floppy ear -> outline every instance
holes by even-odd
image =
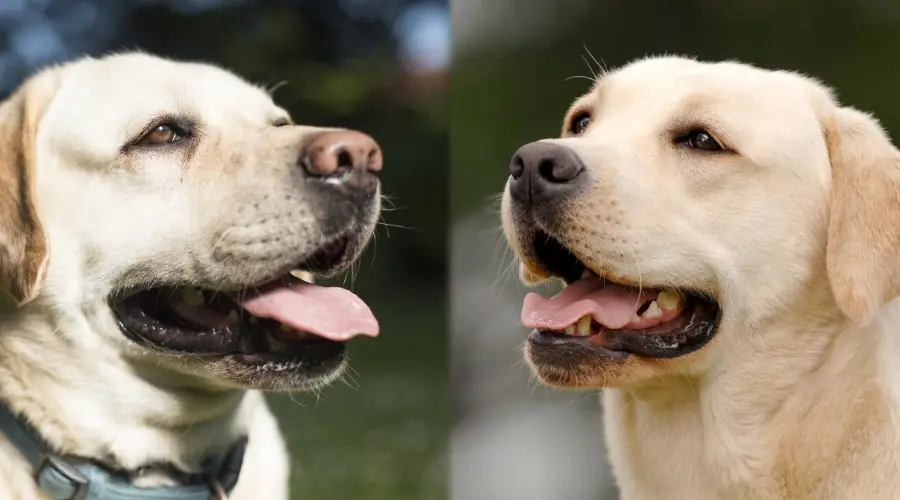
[[[36,210],[34,197],[35,155],[34,143],[38,125],[57,88],[59,69],[53,68],[45,71],[28,80],[11,96],[0,104],[0,289],[5,290],[21,305],[31,301],[37,296],[47,268],[49,257],[48,244]]]
[[[822,121],[831,164],[833,184],[826,253],[827,271],[834,297],[838,306],[854,322],[865,326],[871,321],[881,306],[900,294],[900,154],[874,117],[854,109],[845,107],[836,109]]]

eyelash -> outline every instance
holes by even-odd
[[[675,138],[674,141],[676,145],[682,146],[697,150],[704,151],[711,153],[727,151],[727,148],[721,143],[717,137],[705,128],[699,127],[689,129],[687,132],[675,134]],[[700,134],[704,134],[713,142],[716,147],[712,149],[698,147],[695,141]]]
[[[191,122],[181,118],[163,117],[154,121],[135,138],[130,141],[126,144],[125,148],[138,147],[157,147],[178,144],[195,137],[195,128]],[[169,126],[179,139],[164,144],[148,145],[142,144],[154,130],[161,126]]]

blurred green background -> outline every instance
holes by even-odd
[[[275,93],[276,101],[290,111],[297,123],[357,128],[371,134],[381,145],[387,162],[382,177],[389,210],[351,288],[369,302],[382,324],[382,337],[352,342],[349,348],[354,373],[351,381],[326,388],[321,393],[270,397],[293,455],[292,498],[325,500],[382,499],[399,500],[440,499],[446,495],[444,452],[449,423],[445,289],[447,200],[449,11],[446,0],[191,0],[169,1],[71,0],[0,0],[0,92],[7,95],[29,74],[43,65],[88,54],[99,55],[112,51],[139,49],[180,59],[205,61],[226,67],[253,82],[267,86],[286,81]]]
[[[573,76],[590,76],[597,68],[594,58],[610,69],[649,54],[683,54],[710,60],[735,59],[765,67],[791,69],[818,77],[837,89],[842,102],[876,113],[889,130],[900,128],[900,50],[894,42],[900,26],[900,3],[876,0],[686,0],[678,2],[631,2],[624,0],[454,0],[454,56],[451,89],[452,211],[455,218],[481,210],[487,197],[503,189],[509,159],[518,147],[537,138],[556,136],[570,101],[590,88],[590,82]]]

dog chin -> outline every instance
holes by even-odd
[[[347,361],[343,355],[338,358],[317,366],[305,366],[299,363],[276,363],[272,362],[255,366],[237,360],[230,356],[207,362],[200,362],[190,370],[217,384],[240,389],[254,389],[277,392],[315,391],[333,383],[343,375],[347,367]]]

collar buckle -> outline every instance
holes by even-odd
[[[40,477],[46,470],[51,469],[55,471],[60,475],[71,483],[75,491],[69,500],[84,500],[87,496],[90,484],[88,479],[74,465],[55,455],[51,454],[45,454],[35,469],[34,476],[35,480],[40,484]]]

